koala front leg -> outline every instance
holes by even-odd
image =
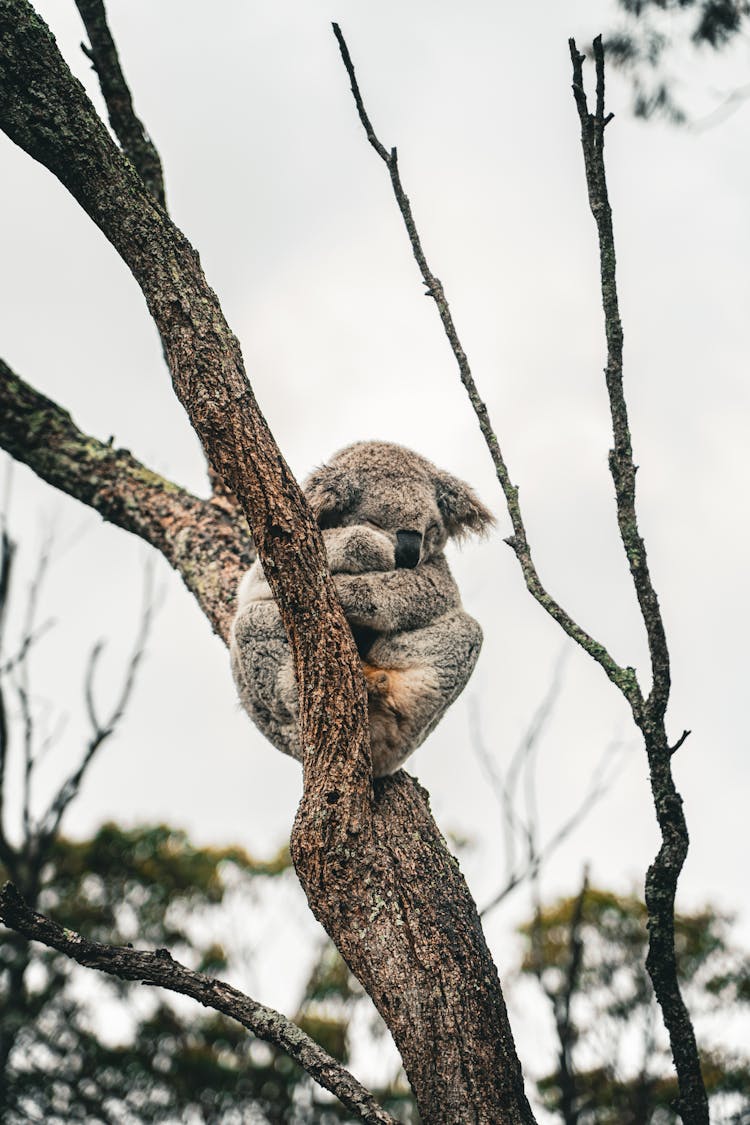
[[[395,543],[386,533],[369,525],[353,525],[349,526],[324,529],[323,536],[327,554],[329,569],[332,574],[344,574],[357,575],[370,572],[391,571],[395,569]]]
[[[374,774],[378,776],[394,772],[425,739],[466,685],[476,663],[482,643],[482,633],[479,624],[460,608],[441,616],[424,628],[380,638],[371,647],[364,665],[370,703],[371,742]]]
[[[385,533],[365,525],[324,529],[323,538],[326,550],[329,570],[334,574],[358,575],[368,572],[390,571],[395,569],[395,545]],[[264,574],[260,560],[256,561],[244,576],[238,590],[238,604],[240,608],[251,602],[272,601],[273,595]]]
[[[336,576],[335,585],[346,616],[352,626],[369,630],[377,634],[390,634],[420,628],[453,609],[460,607],[459,593],[444,557],[439,556],[412,569],[402,568],[384,573]]]

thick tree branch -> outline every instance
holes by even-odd
[[[62,953],[83,966],[94,968],[120,979],[159,986],[194,999],[204,1006],[237,1020],[259,1038],[282,1050],[322,1086],[333,1094],[363,1121],[377,1125],[398,1125],[395,1119],[377,1104],[370,1093],[341,1065],[295,1024],[281,1014],[258,1003],[231,986],[181,965],[164,949],[148,952],[90,941],[29,908],[12,883],[6,883],[0,892],[0,921],[29,940],[35,940]]]
[[[89,38],[90,48],[81,46],[96,71],[107,108],[110,123],[124,153],[131,161],[148,189],[166,210],[166,203],[162,165],[157,150],[134,110],[131,94],[120,64],[116,47],[109,28],[102,0],[75,0]]]
[[[129,452],[101,442],[78,429],[67,412],[26,383],[0,359],[0,447],[30,467],[42,479],[93,508],[108,521],[143,538],[159,550],[182,577],[217,632],[226,642],[233,613],[236,589],[240,576],[254,558],[251,540],[238,532],[235,522],[219,506],[196,497],[142,465]]]
[[[597,79],[596,114],[589,114],[583,82],[583,59],[572,38],[569,42],[573,71],[573,91],[581,124],[583,154],[590,205],[597,227],[600,253],[601,287],[608,355],[605,372],[614,439],[609,463],[615,486],[618,523],[647,634],[652,666],[652,689],[643,707],[633,708],[634,719],[642,731],[649,762],[652,795],[662,838],[660,850],[646,877],[645,896],[648,910],[649,948],[646,963],[669,1035],[679,1086],[678,1111],[686,1125],[708,1125],[708,1104],[693,1027],[680,991],[674,935],[674,906],[678,879],[687,854],[689,838],[681,800],[671,772],[671,752],[664,723],[670,688],[669,656],[663,622],[648,568],[645,548],[638,529],[635,506],[635,475],[627,411],[623,392],[622,363],[623,336],[618,305],[614,238],[604,165],[604,131],[612,115],[604,115],[604,55],[600,36],[593,40]]]
[[[377,138],[364,107],[350,54],[339,25],[334,23],[333,28],[350,81],[355,103],[369,142],[387,166],[396,200],[403,219],[416,261],[430,297],[434,299],[445,333],[457,362],[461,379],[476,415],[504,495],[514,533],[506,541],[516,554],[527,588],[534,598],[574,641],[580,645],[603,669],[608,677],[621,691],[632,707],[640,706],[642,699],[634,669],[620,666],[603,645],[581,628],[547,591],[542,584],[533,561],[519,502],[518,488],[513,484],[486,406],[479,393],[465,352],[459,340],[442,284],[432,272],[427,262],[408,199],[401,182],[396,149],[388,150]]]

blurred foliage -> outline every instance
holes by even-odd
[[[170,1121],[325,1123],[346,1120],[346,1115],[285,1056],[258,1042],[238,1024],[186,1002],[173,1004],[163,993],[144,989],[78,968],[58,953],[5,932],[0,951],[0,1118],[5,1125],[38,1121],[53,1125],[81,1121],[88,1125]],[[104,943],[168,946],[176,958],[199,970],[221,974],[228,968],[227,954],[211,935],[228,889],[281,875],[291,864],[286,848],[268,863],[259,863],[240,848],[196,848],[184,833],[163,825],[127,830],[107,823],[88,841],[55,840],[42,870],[36,905],[63,925]],[[338,966],[325,978],[318,967],[303,1001],[306,1031],[344,1062],[348,1055],[346,1021],[330,1004],[347,1005],[352,994],[348,974]],[[98,1033],[119,1012],[116,1040]],[[125,1029],[119,998],[128,995]]]
[[[645,118],[660,116],[678,124],[686,122],[688,115],[678,88],[680,84],[674,69],[674,59],[679,58],[685,70],[701,50],[721,51],[747,36],[750,4],[747,0],[616,0],[622,15],[621,25],[603,36],[607,59],[629,77],[633,93],[633,108],[636,115]],[[734,90],[728,97],[727,104],[746,96],[747,92]]]
[[[521,971],[539,983],[554,1012],[559,1046],[558,1067],[536,1083],[544,1106],[570,1125],[665,1125],[679,1120],[671,1108],[677,1093],[666,1038],[645,967],[647,949],[646,906],[640,898],[587,887],[577,896],[560,899],[545,907],[519,929],[526,942]],[[675,915],[675,939],[681,983],[692,1014],[703,1034],[702,1060],[713,1122],[750,1125],[750,1055],[708,1040],[712,1022],[726,1038],[732,1033],[731,1020],[750,1016],[750,959],[731,946],[729,919],[709,907],[695,913]],[[572,1080],[575,1096],[564,1114],[561,1064],[563,1039],[573,1060]]]

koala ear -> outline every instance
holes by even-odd
[[[321,528],[336,526],[342,516],[352,508],[360,494],[361,489],[353,474],[342,469],[328,465],[324,465],[312,472],[305,482],[304,489],[306,497]]]
[[[461,538],[471,532],[482,534],[495,524],[495,519],[491,512],[484,506],[470,486],[464,482],[446,473],[438,473],[435,484],[437,502],[449,537]]]

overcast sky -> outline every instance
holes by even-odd
[[[569,650],[561,698],[539,750],[538,795],[543,839],[575,808],[606,745],[624,743],[622,768],[612,790],[544,870],[545,894],[573,891],[589,861],[593,879],[621,890],[638,888],[659,844],[644,757],[624,703],[598,667],[573,647],[525,591],[514,555],[501,541],[510,532],[502,497],[431,301],[425,299],[383,166],[364,140],[329,23],[337,18],[346,34],[371,117],[383,143],[399,147],[401,169],[433,271],[440,277],[521,498],[538,569],[550,592],[623,663],[648,676],[644,635],[618,535],[606,458],[611,438],[602,370],[605,354],[594,230],[587,203],[567,44],[572,33],[581,45],[612,23],[613,9],[601,2],[514,4],[382,0],[372,3],[110,0],[108,10],[135,102],[163,157],[170,212],[196,248],[243,348],[251,383],[286,458],[300,476],[349,441],[372,438],[401,441],[472,483],[499,517],[496,534],[450,555],[467,606],[486,632],[483,654],[465,694],[407,767],[428,787],[440,826],[475,841],[462,866],[481,905],[503,880],[502,829],[496,800],[471,745],[469,715],[474,705],[487,748],[503,770],[547,687],[561,652]],[[631,119],[628,90],[614,75],[609,84],[608,172],[617,243],[628,399],[638,473],[639,510],[674,661],[670,735],[693,731],[674,763],[692,839],[679,897],[685,907],[711,901],[739,915],[749,939],[747,886],[748,730],[747,722],[748,228],[750,107],[708,130],[683,131]],[[56,180],[3,137],[0,141],[0,352],[19,374],[70,410],[81,429],[129,449],[146,464],[199,493],[206,490],[203,456],[170,386],[157,337],[136,284],[105,240]],[[163,599],[128,720],[98,761],[65,827],[72,836],[86,834],[107,817],[129,824],[165,818],[204,842],[238,842],[266,854],[287,837],[301,788],[300,768],[266,743],[238,709],[225,651],[176,577],[160,561],[156,568]],[[71,719],[46,765],[47,794],[80,755],[85,654],[100,635],[109,639],[100,692],[111,692],[136,629],[147,547],[16,467],[12,475],[11,530],[24,541],[21,568],[28,579],[42,532],[54,523],[56,550],[42,610],[60,622],[33,665],[37,692]],[[744,47],[725,60],[691,68],[688,92],[699,116],[748,79]],[[68,62],[100,105],[90,69],[78,46],[83,33],[74,4],[40,2]],[[512,924],[527,906],[521,898],[491,915],[486,929],[502,972],[515,953]],[[283,1003],[283,987],[261,980],[259,998]]]

